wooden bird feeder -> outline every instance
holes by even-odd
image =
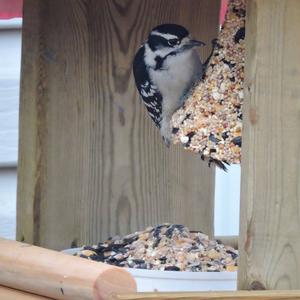
[[[148,225],[166,222],[184,224],[193,230],[201,230],[212,236],[213,228],[214,168],[209,168],[196,156],[177,146],[166,149],[140,102],[132,80],[131,64],[136,49],[152,27],[160,23],[179,23],[190,29],[192,35],[210,45],[211,40],[217,36],[219,28],[219,0],[100,0],[82,1],[24,0],[22,51],[17,226],[17,240],[58,250],[96,242],[116,234],[124,234],[144,228]],[[242,170],[238,286],[240,290],[269,290],[246,292],[180,294],[135,294],[115,296],[119,299],[300,299],[300,171],[300,58],[300,0],[252,0],[247,2],[245,50],[245,80],[244,84]],[[2,299],[46,299],[1,287]],[[208,46],[201,54],[204,59],[211,52]]]

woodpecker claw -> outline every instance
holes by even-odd
[[[169,148],[171,143],[170,139],[167,138],[163,136],[162,138],[164,142],[167,147],[168,148]]]

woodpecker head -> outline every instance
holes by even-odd
[[[149,59],[157,57],[165,58],[170,55],[179,55],[191,50],[192,48],[205,45],[203,42],[191,39],[191,38],[187,29],[180,25],[174,24],[162,24],[152,29],[148,37],[146,44],[148,51]]]

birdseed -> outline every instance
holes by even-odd
[[[232,164],[237,164],[241,162],[242,130],[242,106],[244,95],[243,91],[245,51],[244,39],[245,33],[245,0],[230,0],[224,23],[215,44],[214,50],[203,79],[197,84],[189,95],[184,105],[173,116],[171,124],[174,144],[181,143],[187,149],[200,154],[202,159],[217,162],[222,167],[223,163]]]
[[[193,232],[183,225],[165,223],[154,227],[149,227],[142,231],[136,232],[123,237],[116,236],[105,241],[93,246],[85,246],[78,252],[74,255],[88,259],[103,262],[112,265],[123,267],[141,269],[169,271],[215,272],[226,271],[236,271],[237,267],[238,251],[232,247],[224,245],[218,241],[209,239],[207,235],[201,232]]]

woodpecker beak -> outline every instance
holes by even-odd
[[[187,50],[189,50],[195,47],[197,47],[204,46],[205,44],[204,42],[190,39],[191,40],[189,40],[180,47],[177,51],[178,53],[183,52]]]
[[[205,43],[201,41],[193,40],[189,40],[185,45],[186,48],[189,49],[195,47],[205,46]]]

